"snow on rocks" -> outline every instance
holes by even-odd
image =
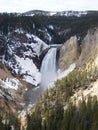
[[[42,51],[48,47],[48,45],[36,36],[32,34],[28,34],[27,32],[26,36],[29,38],[33,38],[36,43],[32,42],[31,44],[27,43],[23,44],[26,46],[31,47],[38,57]]]
[[[32,47],[33,51],[38,55],[36,56],[39,56],[41,52],[42,51],[48,47],[48,45],[46,43],[36,36],[32,34],[28,33],[27,33],[21,29],[16,29],[15,32],[19,34],[20,34],[20,33],[25,35],[27,38],[28,39],[33,39],[34,42],[31,42],[31,44],[29,43],[25,43],[26,46],[28,46]],[[49,37],[50,39],[50,36]]]
[[[17,62],[16,67],[15,65],[15,70],[17,74],[20,73],[18,74],[23,75],[23,80],[24,80],[29,83],[35,85],[39,84],[40,82],[40,76],[41,76],[39,71],[33,62],[34,61],[28,58],[21,58],[17,56],[15,56],[15,58]]]
[[[7,45],[7,54],[6,58],[7,57],[5,62],[6,64],[13,74],[18,75],[21,79],[26,81],[26,82],[36,86],[40,83],[40,73],[37,67],[39,67],[40,62],[39,60],[39,56],[43,50],[47,48],[49,46],[39,38],[36,36],[32,34],[28,33],[20,28],[21,29],[17,29],[13,32],[14,33],[9,35],[9,40],[7,41],[9,41]],[[11,36],[15,35],[14,36],[14,37]],[[21,33],[21,38],[20,36]]]
[[[49,27],[52,31],[54,29],[53,25],[49,25]]]
[[[44,36],[44,37],[46,40],[46,42],[47,40],[50,44],[52,40],[52,37],[50,33],[49,33],[47,29],[42,29],[44,30],[38,29],[38,31],[42,33]],[[48,28],[49,28],[49,27],[48,26]]]
[[[64,16],[69,17],[74,16],[79,17],[87,15],[87,11],[63,11],[61,12],[57,12],[57,14],[55,15],[60,16]]]
[[[0,97],[3,97],[3,93],[1,89],[0,90]]]
[[[0,78],[0,97],[5,98],[5,97],[9,100],[11,101],[14,100],[15,96],[14,94],[16,94],[13,92],[17,92],[20,84],[18,79],[14,78],[10,78],[8,76],[5,80],[1,80]]]
[[[0,83],[3,88],[8,89],[12,89],[17,90],[19,85],[19,80],[15,78],[8,78],[8,76],[5,80],[1,80],[0,78]]]
[[[24,33],[24,32],[21,27],[20,29],[18,28],[14,31],[16,32],[20,34],[20,33]]]

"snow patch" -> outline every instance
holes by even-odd
[[[56,14],[56,12],[50,12],[50,16],[52,16]]]
[[[11,72],[17,74],[21,77],[20,78],[33,85],[38,85],[40,82],[40,73],[36,66],[33,62],[33,60],[34,58],[34,61],[39,62],[38,58],[42,51],[48,47],[48,45],[39,38],[36,36],[32,34],[28,33],[24,31],[20,28],[21,29],[16,29],[15,32],[24,34],[25,38],[26,36],[27,42],[28,43],[24,42],[26,43],[21,43],[21,41],[17,41],[17,38],[13,39],[12,42],[7,45],[8,49],[7,47],[8,56],[9,56],[7,60],[6,62],[5,60],[6,65],[13,71]]]
[[[43,41],[41,39],[34,35],[29,33],[25,33],[21,28],[19,29],[17,29],[14,31],[20,34],[21,32],[23,34],[24,33],[28,39],[32,39],[36,42],[33,43],[33,41],[30,45],[30,43],[23,43],[27,46],[31,46],[33,50],[36,54],[38,57],[42,51],[48,47],[48,45]],[[11,54],[12,54],[12,50],[15,49],[12,45],[11,47],[10,45],[11,49],[9,48]],[[51,36],[48,34],[47,34],[49,38],[49,40],[51,40]],[[17,42],[16,44],[15,42],[15,46],[19,43]],[[19,45],[17,47],[21,45],[19,44]],[[28,53],[29,53],[29,52],[28,51]]]
[[[79,17],[87,15],[87,11],[63,11],[61,12],[57,12],[57,14],[55,15],[60,16],[64,16],[69,17],[74,16]]]
[[[44,30],[39,29],[38,30],[44,34],[44,38],[48,40],[50,43],[52,39],[52,38],[47,29],[42,29]]]
[[[20,28],[19,30],[19,28],[14,31],[20,34],[21,32],[23,35],[24,31]]]
[[[49,27],[52,31],[54,29],[53,25],[49,25]]]
[[[31,34],[27,33],[26,35],[28,38],[32,38]]]
[[[17,56],[14,57],[16,57],[17,65],[15,66],[15,70],[18,75],[18,73],[22,75],[23,75],[23,80],[24,80],[29,83],[35,85],[39,84],[40,82],[40,78],[41,80],[40,76],[41,78],[40,73],[37,68],[33,62],[34,61],[28,58],[21,58]]]
[[[4,80],[6,81],[0,80],[1,82],[1,86],[6,89],[12,89],[17,90],[19,85],[19,80],[15,78],[8,78],[8,77]]]
[[[36,43],[31,42],[33,43],[30,44],[28,43],[24,43],[26,44],[24,45],[29,47],[30,46],[36,54],[38,57],[42,51],[48,47],[48,45],[36,36],[32,34],[28,34],[27,32],[26,36],[29,38],[33,38]]]

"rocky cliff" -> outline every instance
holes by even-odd
[[[61,48],[60,48],[58,64],[59,64],[59,68],[62,72],[63,71],[69,67],[69,65],[72,65],[70,64],[75,63],[79,56],[79,50],[80,48],[78,44],[77,37],[75,36],[73,37],[72,37],[64,43],[64,46],[63,44]]]
[[[29,97],[25,97],[25,93],[30,89],[32,90],[33,88],[38,86],[40,82],[41,75],[39,71],[40,65],[39,54],[40,56],[41,52],[47,48],[48,48],[48,45],[44,43],[41,39],[36,36],[25,31],[21,29],[17,29],[15,30],[9,33],[9,34],[5,36],[5,35],[1,33],[0,36],[0,98],[1,96],[0,100],[2,103],[0,106],[1,109],[5,108],[5,110],[10,110],[14,112],[17,110],[22,109],[25,105]],[[11,104],[13,107],[12,109],[10,106]]]
[[[95,14],[90,15],[83,15],[83,17],[79,17],[73,16],[68,17],[59,15],[55,16],[45,16],[41,15],[27,16],[20,15],[18,16],[14,14],[0,14],[0,100],[2,103],[0,106],[3,109],[5,105],[5,109],[11,109],[10,104],[12,105],[14,109],[13,111],[21,109],[24,107],[29,99],[29,96],[25,97],[25,95],[29,95],[28,92],[32,92],[34,87],[38,87],[40,83],[40,79],[41,75],[39,71],[40,69],[40,63],[47,52],[49,48],[49,44],[63,44],[59,51],[59,54],[57,55],[58,63],[58,67],[61,71],[62,72],[68,68],[71,64],[75,63],[73,69],[74,67],[75,69],[75,64],[77,68],[82,66],[83,65],[88,61],[91,59],[94,59],[94,55],[96,55],[98,49],[97,45],[98,41],[98,29],[93,27],[98,27],[98,15],[97,12],[95,16]],[[94,28],[95,29],[90,29],[90,28]]]
[[[94,28],[90,29],[87,33],[87,34],[84,38],[83,40],[82,38],[81,45],[78,41],[78,38],[76,36],[72,37],[64,43],[60,49],[59,62],[58,60],[59,68],[64,71],[70,64],[75,63],[76,63],[77,68],[78,67],[81,67],[87,63],[87,62],[94,61],[94,60],[97,56],[98,50],[98,28]]]
[[[59,130],[60,129],[69,130],[73,130],[73,128],[76,130],[80,129],[81,130],[85,129],[84,130],[88,129],[89,130],[93,130],[98,128],[98,117],[97,119],[98,113],[98,28],[93,28],[88,31],[87,34],[82,41],[81,44],[77,43],[78,39],[75,37],[70,38],[61,48],[60,51],[60,57],[59,62],[61,62],[62,60],[63,66],[61,63],[61,70],[65,69],[64,73],[65,72],[68,74],[60,80],[59,79],[55,82],[54,87],[51,88],[44,93],[36,104],[33,110],[29,115],[29,119],[32,121],[36,120],[40,124],[39,128],[42,130],[45,128],[46,130],[51,129],[55,129]],[[73,62],[77,63],[76,64],[76,68],[68,73],[69,67],[66,69],[68,64],[74,63]],[[37,128],[37,126],[33,124],[31,124],[28,120],[27,124],[27,128],[31,127],[32,128]],[[79,44],[78,48],[77,44]],[[77,50],[80,49],[80,51]],[[33,116],[36,115],[36,117]],[[79,54],[78,56],[76,55]]]
[[[77,63],[78,66],[80,66],[84,64],[86,64],[87,61],[93,60],[97,57],[98,51],[98,28],[93,28],[95,29],[90,29],[82,42],[81,49],[81,54],[79,58],[79,61]]]

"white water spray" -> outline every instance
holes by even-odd
[[[44,89],[48,87],[49,85],[49,84],[53,83],[57,76],[56,69],[56,56],[57,48],[52,48],[50,49],[49,50],[47,54],[46,54],[42,62],[41,69],[42,70],[40,70],[42,75],[41,82],[41,87],[44,87]]]

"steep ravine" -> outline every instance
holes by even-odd
[[[42,51],[48,47],[48,45],[46,44],[40,39],[32,34],[28,33],[21,29],[16,29],[8,34],[6,37],[1,33],[0,36],[0,100],[2,103],[0,106],[0,107],[2,110],[5,106],[5,110],[13,111],[17,112],[16,111],[23,109],[28,100],[26,100],[26,95],[29,90],[33,90],[33,88],[38,86],[40,82],[41,73],[39,72],[40,64],[39,56]],[[13,106],[13,110],[11,109],[10,104]]]
[[[57,63],[59,67],[59,69],[58,67],[59,72],[57,72],[57,77],[58,75],[57,79],[61,79],[68,75],[70,73],[75,69],[78,71],[79,68],[81,70],[82,67],[86,65],[86,69],[90,70],[89,69],[89,67],[92,63],[93,66],[97,66],[97,60],[94,61],[94,58],[96,58],[97,50],[97,42],[98,30],[97,28],[95,29],[96,28],[89,30],[86,36],[82,42],[81,45],[79,45],[78,40],[76,37],[77,36],[72,37],[63,45],[58,49],[60,49],[59,52],[58,63]],[[43,90],[43,89],[40,88],[40,87],[35,90],[34,90],[29,91],[31,103],[34,103],[35,98],[36,100],[36,95],[40,95]],[[47,74],[44,75],[47,76],[43,78],[43,80],[46,79],[45,82],[47,82],[48,76],[47,72],[46,71],[48,70],[44,71],[45,67],[44,65],[43,71]],[[84,50],[87,54],[87,51],[88,53],[85,57],[84,54]],[[91,50],[90,52],[88,48],[90,47],[91,48],[92,48],[92,52]],[[34,101],[33,98],[33,94],[30,92],[33,91],[34,94]],[[49,54],[50,55],[51,55],[49,51],[48,50]],[[92,36],[92,40],[90,40],[91,38]],[[46,56],[44,56],[43,61],[45,57]],[[45,87],[47,88],[48,85]],[[50,70],[49,67],[48,69]],[[92,42],[93,40],[93,44]],[[88,47],[88,44],[89,46],[89,47]],[[47,53],[46,55],[48,55]],[[50,60],[52,60],[51,58]],[[49,83],[45,83],[47,84]]]
[[[84,98],[88,98],[91,93],[92,97],[98,95],[97,88],[97,75],[98,71],[96,67],[98,67],[98,28],[93,28],[88,31],[86,36],[82,40],[80,45],[78,36],[73,36],[62,45],[59,49],[53,48],[44,43],[42,40],[32,34],[27,33],[22,30],[15,30],[15,32],[9,34],[5,47],[2,45],[0,49],[5,48],[4,53],[3,50],[1,56],[0,73],[0,101],[2,104],[0,105],[1,111],[5,106],[5,110],[8,109],[12,112],[16,114],[18,110],[20,110],[19,114],[23,117],[22,112],[26,113],[27,109],[30,112],[33,108],[33,113],[35,110],[37,100],[39,96],[39,102],[37,103],[39,110],[45,110],[43,111],[47,112],[48,104],[50,109],[55,106],[56,101],[61,101],[61,106],[62,104],[65,111],[66,109],[66,94],[68,97],[68,101],[76,102],[76,97],[78,102],[84,95]],[[49,93],[44,91],[48,88],[48,84],[58,79],[55,85],[50,90],[49,88]],[[43,119],[44,119],[47,113],[41,112]],[[40,62],[40,56],[42,52],[43,54],[42,58]],[[40,64],[41,62],[43,67],[40,72],[40,68],[41,68]],[[65,87],[69,86],[71,89]],[[82,85],[84,85],[82,89],[81,88]],[[44,103],[46,103],[46,109]],[[21,38],[19,37],[21,34]],[[35,107],[33,107],[35,103]],[[42,76],[42,81],[41,79]]]
[[[74,70],[61,80],[58,80],[53,87],[46,91],[40,98],[35,105],[33,111],[32,109],[28,119],[32,120],[31,121],[31,122],[35,120],[41,125],[37,126],[36,127],[36,123],[32,124],[27,120],[27,128],[39,128],[42,130],[45,128],[46,130],[50,129],[53,130],[54,128],[57,130],[62,130],[60,129],[69,130],[73,130],[73,126],[76,130],[80,129],[81,130],[84,128],[84,130],[88,129],[89,130],[94,130],[94,128],[98,129],[98,119],[96,115],[98,115],[98,46],[97,48],[98,41],[97,36],[98,38],[98,28],[89,30],[80,47],[81,47],[81,53],[77,56],[79,57],[75,59],[76,67]],[[63,46],[68,46],[66,44]],[[65,51],[67,48],[65,47]],[[70,48],[68,48],[69,50],[70,52]],[[66,52],[65,55],[66,57]],[[64,69],[63,67],[62,70]]]

